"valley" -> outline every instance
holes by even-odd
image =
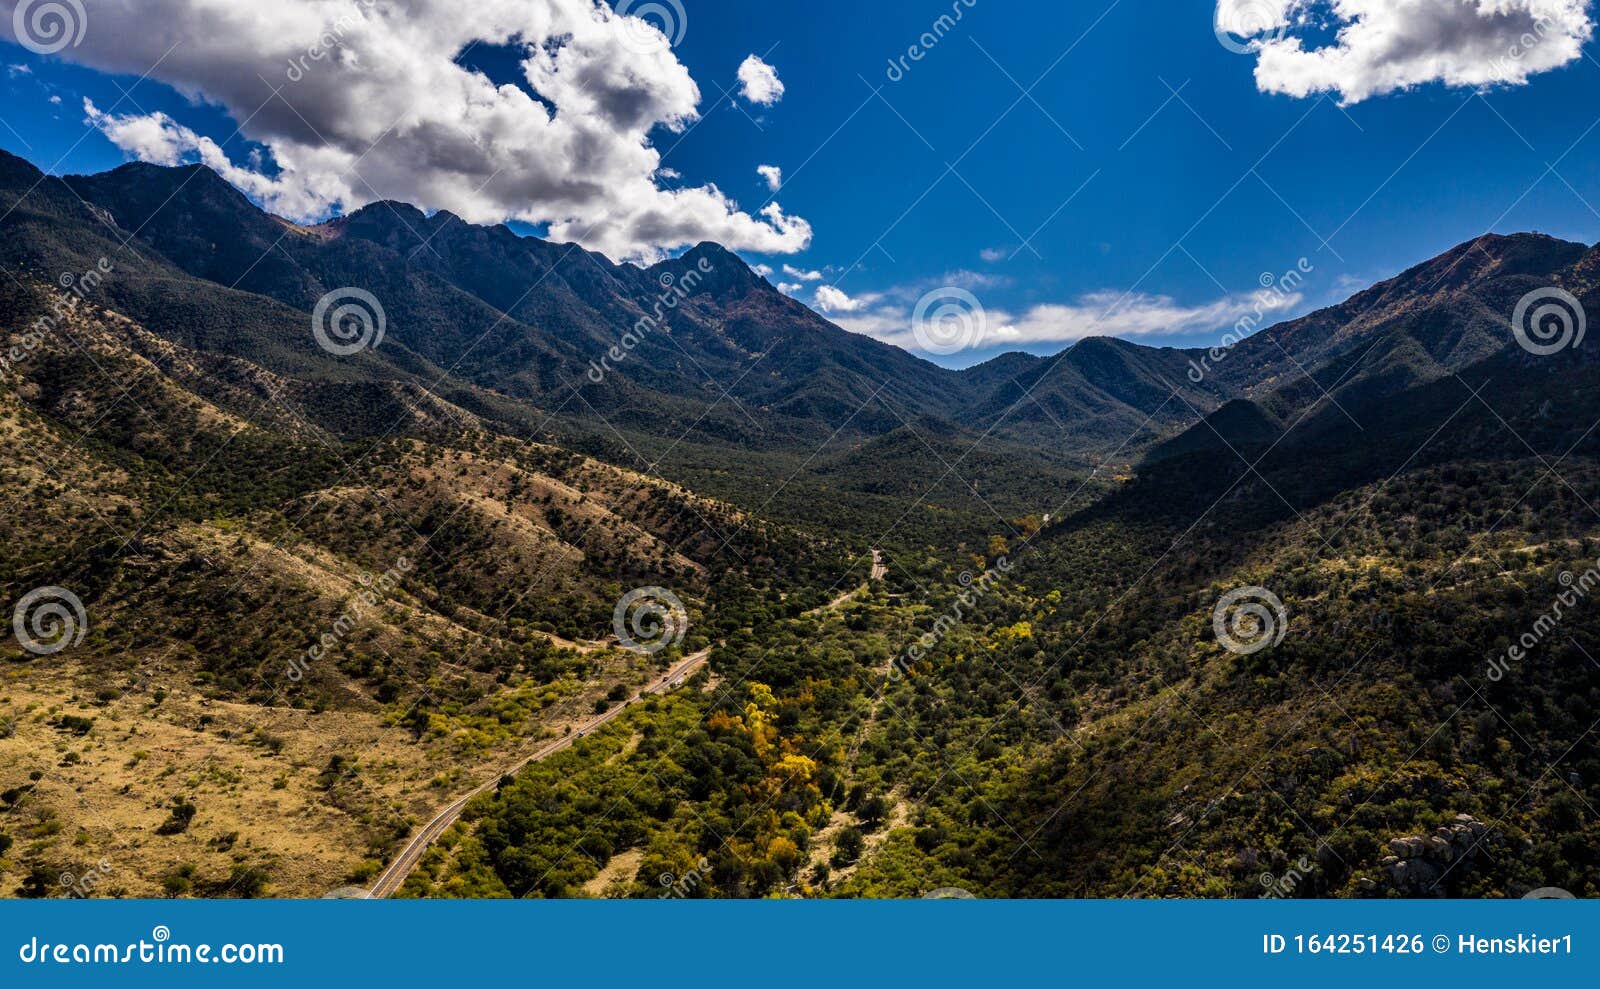
[[[1600,893],[1599,624],[1581,599],[1546,617],[1600,555],[1600,364],[1591,345],[1536,354],[1509,325],[1520,300],[1556,288],[1600,312],[1600,254],[1537,234],[1484,235],[1310,315],[1266,328],[1216,356],[1091,337],[1047,358],[1018,353],[956,372],[832,325],[714,243],[647,267],[388,201],[311,228],[267,214],[205,166],[127,165],[99,175],[55,177],[0,153],[0,314],[7,337],[0,386],[0,598],[54,602],[0,646],[0,890],[20,896],[372,896],[913,897],[955,888],[982,897],[1520,896],[1541,886]],[[381,303],[383,336],[351,351],[317,338],[322,300],[357,288]],[[1229,619],[1221,604],[1242,591],[1255,609]],[[1497,667],[1532,628],[1540,641]],[[623,359],[605,358],[648,319]]]

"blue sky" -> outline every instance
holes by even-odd
[[[963,290],[984,309],[985,332],[940,362],[963,366],[1009,348],[1054,353],[1082,332],[1126,336],[1145,344],[1191,346],[1220,339],[1267,275],[1305,266],[1304,282],[1276,317],[1324,305],[1486,231],[1538,230],[1575,241],[1599,240],[1600,68],[1592,50],[1517,84],[1477,90],[1433,81],[1341,105],[1341,92],[1294,96],[1260,91],[1257,54],[1232,51],[1216,38],[1213,4],[1201,0],[1053,2],[884,0],[870,4],[682,0],[681,38],[671,51],[700,89],[699,121],[649,134],[673,185],[714,185],[749,213],[773,198],[812,227],[809,246],[794,255],[741,250],[808,304],[826,286],[836,322],[915,347],[904,326],[918,299],[945,285]],[[83,103],[165,115],[195,132],[223,142],[238,126],[238,113],[187,99],[161,78],[99,71],[108,58],[37,55],[9,43],[0,146],[59,172],[104,170],[131,157],[85,120]],[[769,106],[739,94],[738,68],[753,53],[777,70],[785,94]],[[891,74],[888,68],[953,8],[961,12],[920,59]],[[500,80],[514,79],[517,59],[487,46],[466,61]],[[221,146],[236,164],[262,148],[236,135]],[[757,167],[780,167],[784,184],[775,197]],[[784,265],[823,277],[809,280],[782,273]]]

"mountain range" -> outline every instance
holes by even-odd
[[[35,896],[91,852],[138,864],[111,892],[222,895],[262,889],[301,894],[372,879],[416,826],[526,752],[634,693],[689,650],[713,650],[697,691],[648,701],[589,740],[479,796],[406,887],[417,895],[650,895],[652,876],[712,863],[702,895],[911,895],[950,885],[997,895],[1261,895],[1260,872],[1316,867],[1298,895],[1505,895],[1532,884],[1598,888],[1595,749],[1586,731],[1600,629],[1580,614],[1522,680],[1484,681],[1481,653],[1536,622],[1556,573],[1587,568],[1600,544],[1600,364],[1580,330],[1600,302],[1600,251],[1538,234],[1482,235],[1339,303],[1212,350],[1152,348],[1107,336],[953,371],[830,323],[713,243],[647,267],[388,201],[309,227],[268,214],[206,167],[129,164],[98,175],[56,177],[0,152],[0,318],[8,337],[0,370],[0,597],[68,588],[89,620],[68,664],[13,648],[0,711],[0,871]],[[1275,587],[1293,615],[1281,649],[1231,655],[1210,635],[1212,605],[1237,587]],[[613,608],[630,588],[673,589],[690,634],[660,656],[621,648]],[[1415,835],[1453,841],[1494,823],[1485,852],[1410,853]],[[381,308],[346,326],[326,310],[359,294]],[[1439,721],[1471,725],[1463,734],[1414,738]],[[938,628],[939,640],[914,662],[902,651]]]
[[[9,238],[3,261],[24,271],[81,270],[100,256],[115,257],[121,274],[106,287],[108,303],[153,327],[170,327],[182,342],[322,378],[346,378],[351,371],[316,353],[303,325],[319,299],[336,288],[361,288],[381,301],[388,332],[362,373],[388,382],[445,382],[482,412],[507,399],[551,416],[568,429],[603,436],[602,418],[623,435],[758,451],[812,451],[833,434],[848,442],[892,433],[920,419],[942,420],[960,433],[1090,466],[1115,452],[1124,462],[1237,400],[1257,407],[1224,411],[1227,418],[1280,420],[1299,410],[1298,390],[1321,396],[1390,394],[1466,367],[1506,345],[1509,307],[1521,293],[1549,282],[1581,281],[1594,264],[1586,247],[1534,235],[1481,237],[1335,306],[1248,337],[1216,361],[1203,351],[1145,347],[1108,337],[1087,339],[1050,358],[1012,354],[960,372],[943,368],[871,339],[844,331],[777,290],[732,253],[708,243],[649,268],[617,263],[572,244],[555,244],[393,202],[379,202],[312,228],[266,214],[207,167],[130,164],[95,176],[46,177],[20,158],[0,158],[0,195],[13,231],[43,234]],[[213,326],[241,307],[278,326],[246,335],[208,330],[170,311],[178,284],[218,311]],[[691,286],[682,302],[617,362],[608,353],[654,306],[666,283]],[[349,435],[365,425],[329,419],[324,426]],[[591,365],[608,368],[598,383],[585,377]]]

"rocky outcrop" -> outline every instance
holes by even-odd
[[[1388,843],[1390,854],[1382,859],[1383,878],[1381,882],[1369,890],[1380,895],[1386,889],[1408,897],[1443,897],[1449,895],[1444,880],[1472,871],[1489,838],[1489,827],[1468,814],[1458,814],[1449,824],[1439,827],[1429,834],[1398,837]]]

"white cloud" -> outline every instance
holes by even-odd
[[[1071,302],[1036,305],[1018,313],[982,305],[982,290],[1002,283],[969,273],[955,272],[938,281],[898,287],[882,293],[863,295],[851,301],[858,303],[851,309],[829,309],[822,303],[825,286],[817,290],[818,307],[845,328],[916,352],[919,348],[912,321],[919,300],[932,291],[948,294],[949,286],[976,292],[982,313],[982,333],[968,340],[971,349],[1071,343],[1094,336],[1153,338],[1197,335],[1229,328],[1245,336],[1287,315],[1305,300],[1301,293],[1265,289],[1253,295],[1231,295],[1196,305],[1184,305],[1167,296],[1101,291],[1088,293]]]
[[[1252,295],[1231,295],[1200,305],[1186,306],[1165,295],[1127,294],[1109,290],[1086,294],[1070,304],[1038,304],[1014,319],[1001,312],[995,324],[997,336],[1008,342],[1027,343],[1070,342],[1094,336],[1151,337],[1196,334],[1232,327],[1248,317],[1260,327],[1262,318],[1293,309],[1303,300],[1302,294],[1265,291]]]
[[[996,247],[992,248],[986,248],[980,251],[980,259],[988,263],[996,263],[1005,260],[1010,256],[1010,252],[1003,248]]]
[[[823,313],[832,314],[857,312],[865,307],[865,301],[853,298],[841,290],[831,285],[824,285],[817,288],[814,296],[817,308]]]
[[[266,147],[273,169],[227,167],[215,143],[162,113],[92,114],[90,120],[127,153],[155,161],[204,160],[274,211],[303,222],[350,210],[380,198],[407,200],[427,209],[448,209],[475,223],[515,219],[547,226],[553,239],[576,241],[615,257],[650,258],[706,239],[756,253],[785,254],[807,249],[812,228],[774,203],[752,216],[714,185],[663,189],[660,154],[650,139],[655,130],[683,131],[698,119],[701,92],[669,47],[640,45],[640,21],[619,16],[594,0],[423,0],[377,5],[361,0],[281,0],[268,4],[222,3],[217,0],[98,0],[82,42],[58,56],[113,74],[151,74],[195,102],[220,106],[242,125],[242,136]],[[474,43],[514,49],[527,87],[497,83],[455,61],[461,51]],[[12,36],[12,19],[0,16],[0,35]]]
[[[774,274],[774,270],[769,265],[763,264],[757,264],[751,267],[754,272],[764,278],[769,278]]]
[[[1587,12],[1588,0],[1219,0],[1218,25],[1247,40],[1258,59],[1255,77],[1261,91],[1300,97],[1334,92],[1345,105],[1434,82],[1455,86],[1523,85],[1534,75],[1577,61],[1594,28]],[[1333,43],[1308,50],[1296,31],[1336,26]]]
[[[769,190],[776,192],[781,188],[783,181],[781,167],[772,165],[759,165],[755,171],[765,180]]]
[[[778,290],[784,294],[793,297],[798,297],[806,288],[805,284],[790,282],[780,282],[777,286]]]
[[[779,78],[776,69],[752,53],[742,62],[737,71],[737,76],[743,97],[754,104],[768,106],[775,104],[784,96],[785,86]]]
[[[803,270],[789,264],[783,264],[782,271],[791,278],[806,282],[821,281],[824,276],[820,271],[810,270]]]

